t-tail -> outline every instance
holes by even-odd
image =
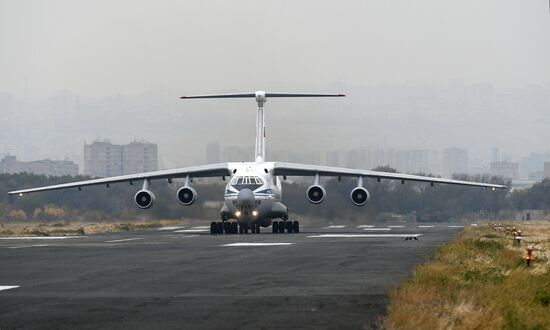
[[[193,96],[182,96],[181,99],[196,99],[219,98],[255,98],[257,105],[256,137],[255,148],[255,155],[254,157],[256,162],[263,162],[266,158],[266,147],[265,143],[266,135],[266,130],[264,110],[264,105],[268,98],[273,97],[345,97],[345,94],[325,94],[281,93],[269,93],[262,91],[257,91],[254,93],[230,94],[195,95]]]

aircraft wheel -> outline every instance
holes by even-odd
[[[225,235],[226,234],[231,234],[232,230],[231,229],[231,223],[227,222],[223,222],[223,227]]]
[[[280,220],[278,227],[279,233],[284,233],[285,231],[285,222],[281,221]]]
[[[288,233],[292,233],[293,231],[293,223],[291,221],[287,221],[286,223],[285,221],[285,225],[287,232]]]
[[[256,234],[260,234],[261,232],[261,227],[259,223],[255,225],[256,227]]]
[[[273,234],[275,234],[279,232],[279,227],[278,229],[279,222],[277,221],[273,221],[272,224],[272,230]]]
[[[224,230],[224,223],[222,222],[218,222],[217,225],[217,233],[219,234],[223,234]]]
[[[210,232],[213,236],[213,234],[217,234],[217,223],[215,222],[211,222]]]
[[[293,224],[293,232],[295,233],[299,233],[299,223],[298,221],[294,221]]]
[[[249,228],[248,224],[243,224],[244,228],[244,234],[249,234]]]
[[[238,225],[239,229],[239,234],[243,234],[244,232],[244,224],[240,224]]]
[[[231,225],[233,235],[234,234],[238,234],[238,224],[236,222],[232,222]]]

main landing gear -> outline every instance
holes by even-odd
[[[210,233],[213,234],[247,234],[251,232],[253,234],[260,234],[260,224],[239,224],[235,222],[211,222]]]
[[[285,229],[287,233],[299,233],[300,228],[299,223],[298,221],[273,221],[272,226],[272,231],[274,234],[279,233],[285,233]]]

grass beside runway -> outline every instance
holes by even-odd
[[[49,223],[45,222],[0,222],[0,237],[38,236],[73,236],[91,234],[126,231],[139,230],[154,228],[158,228],[170,225],[181,224],[183,221],[165,220],[152,220],[148,221],[136,221],[128,222],[124,221],[104,222],[80,222],[82,221]]]
[[[383,324],[386,329],[550,329],[550,223],[546,222],[503,224],[518,227],[522,230],[524,239],[520,246],[514,243],[513,238],[502,231],[496,231],[486,224],[476,227],[466,228],[452,243],[439,248],[433,261],[417,267],[412,278],[390,292],[390,302],[387,315]],[[536,258],[529,269],[523,258],[528,243],[533,245]]]

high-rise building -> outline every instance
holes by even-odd
[[[154,171],[158,169],[158,148],[156,144],[144,142],[133,142],[126,145],[122,145],[122,174],[132,174],[136,173]]]
[[[468,152],[466,149],[456,148],[447,148],[442,151],[441,166],[443,176],[449,178],[454,174],[463,174],[468,173]]]
[[[511,179],[516,180],[519,178],[519,165],[517,162],[501,161],[496,162],[491,162],[490,167],[490,174],[494,176],[500,176]]]
[[[209,143],[206,148],[206,163],[219,163],[220,161],[220,145],[217,143]]]
[[[105,177],[131,174],[143,172],[156,171],[158,167],[158,149],[156,144],[144,142],[135,142],[125,145],[118,145],[103,141],[96,141],[91,144],[84,144],[84,174],[94,177]]]
[[[74,176],[78,175],[78,166],[76,163],[67,160],[63,161],[54,161],[49,159],[26,162],[18,161],[15,156],[7,155],[0,162],[0,173],[12,174],[25,172],[39,175],[54,176],[62,176],[67,175]]]
[[[550,162],[545,162],[544,165],[544,170],[543,175],[545,179],[548,178],[550,178]]]

